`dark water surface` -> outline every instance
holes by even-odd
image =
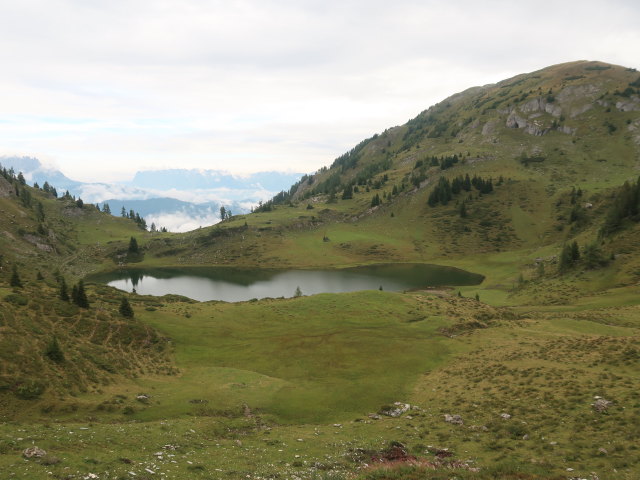
[[[288,270],[214,267],[123,269],[114,272],[92,276],[90,280],[106,284],[130,292],[135,288],[138,294],[161,296],[167,294],[183,295],[199,301],[220,300],[229,302],[246,301],[254,298],[277,297],[293,297],[298,287],[303,295],[347,292],[382,288],[389,291],[402,291],[436,286],[475,285],[483,282],[484,276],[455,268],[425,264],[385,264],[330,270]]]

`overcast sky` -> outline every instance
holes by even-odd
[[[140,169],[201,168],[244,172],[265,170],[314,171],[374,133],[407,121],[429,106],[458,91],[558,63],[582,59],[597,60],[640,68],[640,3],[635,0],[580,1],[372,0],[225,0],[0,0],[0,155],[31,155],[54,164],[72,178],[87,181],[124,180]]]

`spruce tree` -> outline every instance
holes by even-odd
[[[86,293],[83,281],[81,279],[78,283],[77,287],[73,287],[76,289],[76,296],[74,300],[75,304],[82,308],[89,308],[89,302]]]
[[[55,335],[49,343],[45,352],[45,355],[51,360],[57,363],[60,363],[64,361],[64,355],[59,345]]]
[[[13,287],[20,288],[23,286],[20,278],[18,272],[17,265],[14,264],[12,270],[12,274],[10,280],[10,286]]]
[[[572,246],[568,244],[565,244],[561,252],[559,260],[559,268],[560,272],[564,272],[573,266],[573,261]]]
[[[466,218],[468,215],[466,207],[466,203],[467,202],[463,201],[460,206],[460,208],[459,213],[461,218]]]
[[[59,296],[60,300],[67,302],[69,301],[69,295],[67,285],[65,280],[62,276],[60,282],[60,287]]]
[[[138,244],[136,238],[132,236],[130,239],[128,250],[129,253],[134,253],[134,254],[139,252],[139,249]]]
[[[134,316],[134,312],[131,306],[126,297],[122,296],[121,303],[119,309],[119,313],[124,317],[129,318],[133,318]]]
[[[571,245],[571,257],[573,262],[579,261],[580,257],[580,252],[579,247],[577,241],[574,241]]]

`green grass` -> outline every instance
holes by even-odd
[[[337,421],[367,411],[376,411],[383,404],[399,400],[419,375],[442,363],[450,353],[444,338],[436,334],[438,329],[452,322],[435,317],[421,300],[399,294],[375,291],[340,295],[327,294],[292,299],[236,304],[202,304],[143,314],[143,319],[174,340],[177,367],[186,372],[180,380],[180,393],[173,391],[174,383],[153,382],[148,384],[171,405],[182,404],[184,413],[190,410],[189,399],[202,398],[216,404],[228,406],[245,404],[271,413],[280,421],[312,422]],[[163,415],[161,407],[155,415]]]

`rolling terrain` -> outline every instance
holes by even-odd
[[[132,220],[112,217],[72,198],[55,198],[9,174],[0,178],[0,335],[0,470],[19,478],[285,478],[636,479],[639,475],[640,252],[638,245],[640,197],[640,74],[633,68],[583,61],[554,66],[454,95],[402,125],[380,132],[246,215],[235,215],[215,226],[180,234],[142,231]],[[61,299],[62,279],[75,287],[88,273],[126,267],[222,265],[310,268],[385,263],[423,262],[454,266],[485,275],[482,285],[400,293],[373,291],[233,303],[196,301],[173,295],[158,298],[120,292],[99,284],[87,284],[88,308]],[[23,450],[35,444],[48,452],[41,458],[22,459]],[[123,297],[133,306],[133,317],[122,313]]]

